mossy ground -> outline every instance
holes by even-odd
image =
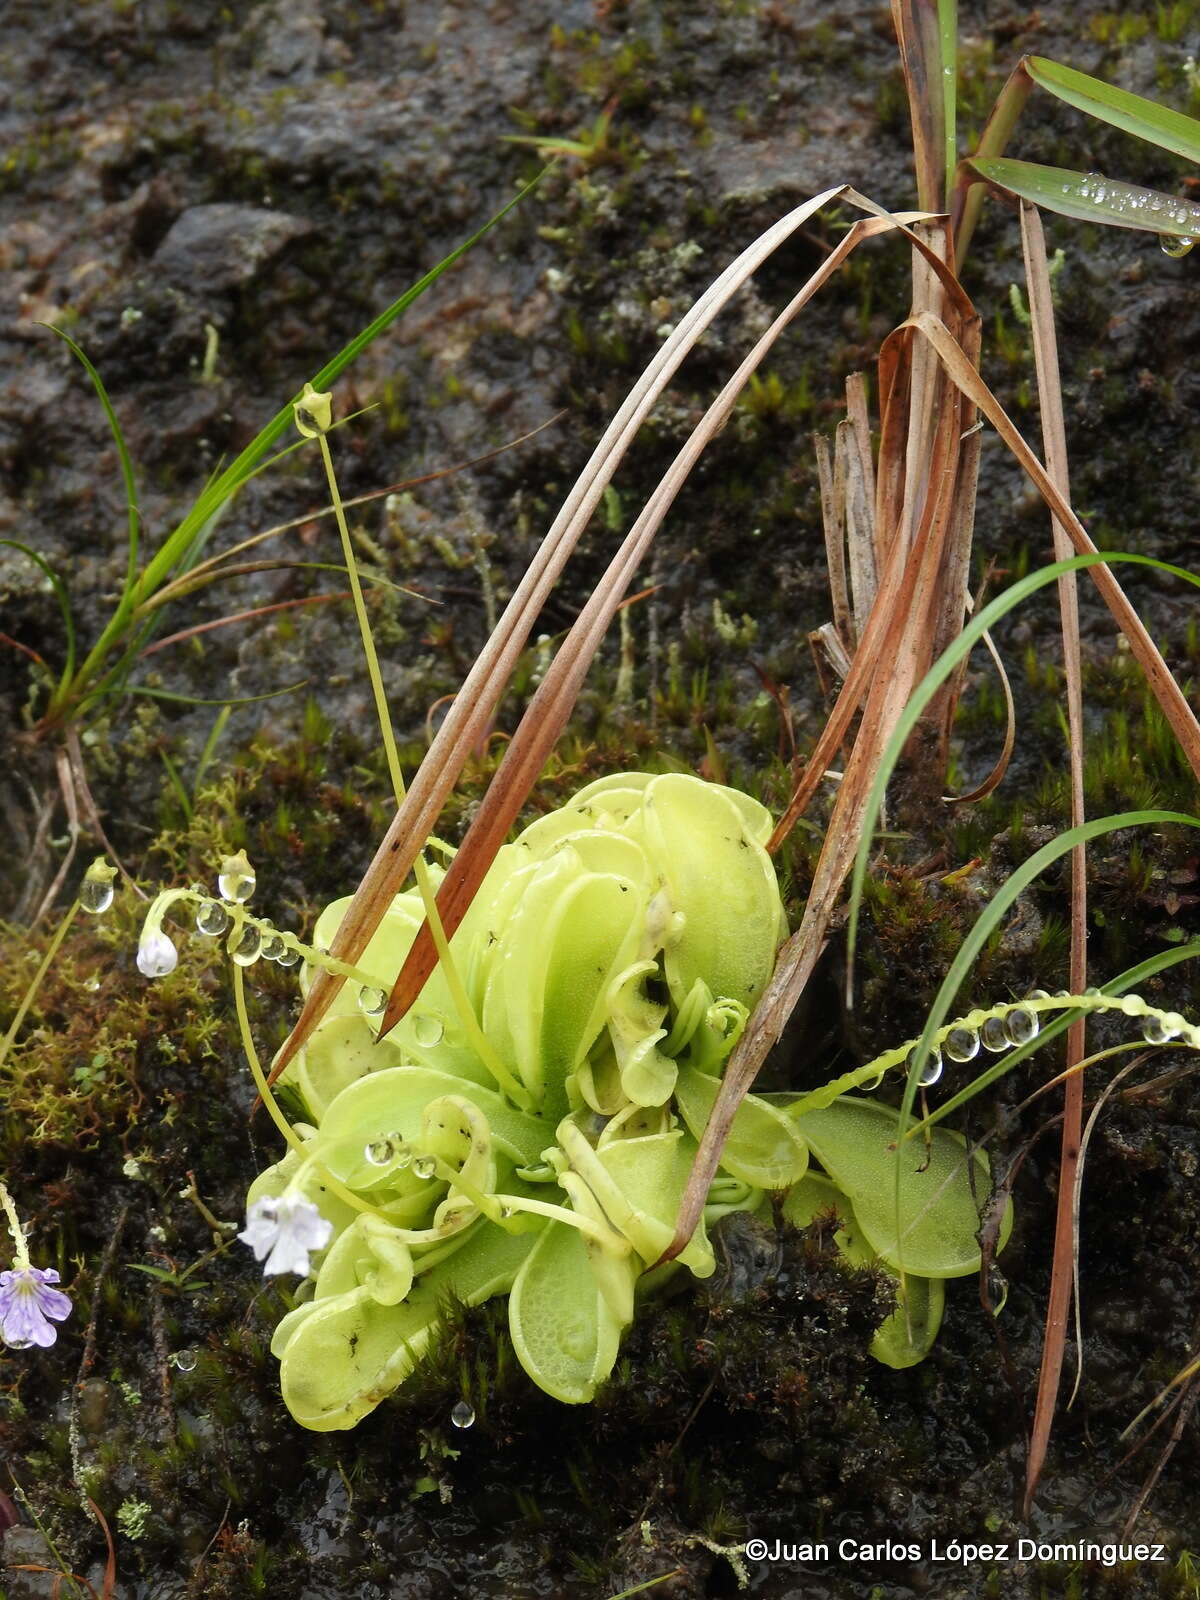
[[[108,380],[142,472],[150,540],[302,377],[501,202],[537,159],[499,131],[580,141],[510,223],[379,345],[338,398],[377,407],[336,441],[344,493],[363,493],[500,444],[567,407],[563,422],[489,468],[355,513],[361,553],[441,606],[376,592],[372,610],[409,768],[435,715],[628,384],[693,295],[761,228],[812,191],[849,179],[887,203],[908,201],[907,122],[885,18],[875,7],[568,5],[543,26],[525,7],[278,6],[249,18],[165,4],[16,7],[0,61],[21,126],[2,167],[0,211],[16,296],[0,352],[29,378],[0,393],[0,532],[30,541],[69,573],[81,633],[94,636],[123,565],[116,463],[88,387],[32,324],[52,315],[81,340]],[[1017,1231],[1001,1265],[1011,1289],[998,1332],[959,1283],[934,1355],[912,1373],[889,1373],[862,1354],[880,1285],[844,1275],[821,1235],[725,1233],[721,1277],[646,1312],[596,1407],[566,1412],[529,1387],[507,1349],[500,1306],[462,1314],[430,1370],[350,1436],[302,1435],[282,1411],[267,1342],[284,1298],[210,1222],[240,1220],[247,1181],[276,1151],[252,1100],[217,952],[193,935],[175,976],[149,987],[133,968],[137,913],[127,893],[107,919],[74,926],[3,1072],[1,1157],[45,1263],[56,1262],[78,1305],[53,1353],[4,1359],[3,1452],[58,1549],[100,1587],[102,1540],[80,1505],[87,1486],[115,1531],[121,1593],[170,1596],[602,1596],[679,1567],[653,1594],[732,1595],[738,1574],[721,1547],[744,1537],[1012,1537],[1047,1282],[1057,1134],[1048,1100],[1001,1129],[998,1158],[1043,1130],[1016,1177]],[[906,310],[905,259],[882,245],[861,254],[773,358],[681,498],[637,587],[654,588],[604,654],[536,804],[546,807],[599,772],[675,761],[780,804],[823,716],[805,636],[829,614],[808,434],[841,418],[840,385]],[[298,929],[357,880],[388,812],[348,613],[335,602],[208,634],[152,659],[159,687],[250,696],[305,678],[303,693],[236,712],[205,784],[190,792],[213,709],[124,702],[90,730],[85,761],[116,846],[145,886],[209,879],[221,852],[247,847],[270,915]],[[1035,1528],[1059,1533],[1119,1527],[1164,1437],[1127,1463],[1119,1429],[1196,1350],[1199,1114],[1189,1078],[1107,1104],[1089,1152],[1081,1220],[1086,1370],[1077,1407],[1060,1416]],[[837,936],[767,1072],[771,1086],[814,1084],[916,1031],[963,933],[992,889],[1066,818],[1053,604],[1047,596],[1000,630],[1021,720],[1010,780],[986,803],[955,810],[900,784],[868,903],[854,1011],[845,1013]],[[1074,493],[1099,544],[1186,559],[1195,518],[1184,475],[1196,455],[1195,274],[1134,237],[1051,225],[1068,256],[1057,283]],[[963,7],[967,114],[975,123],[1021,50],[1038,50],[1181,104],[1194,5],[1053,5]],[[538,629],[556,635],[735,357],[838,233],[824,218],[717,322],[628,461]],[[1194,785],[1084,584],[1089,812],[1152,804],[1195,810]],[[1091,973],[1102,977],[1197,930],[1197,851],[1185,830],[1118,836],[1092,853]],[[1109,1573],[1049,1568],[966,1575],[975,1592],[1008,1596],[1195,1596],[1197,1434],[1192,1419],[1138,1528],[1170,1545],[1169,1567]],[[285,212],[312,228],[234,287],[169,279],[157,252],[179,213],[220,200]],[[995,211],[977,241],[969,286],[986,318],[985,373],[1035,438],[1032,362],[1008,293],[1021,268],[1013,228]],[[1061,874],[1031,890],[981,960],[964,1004],[1064,981],[1067,895]],[[1179,165],[1034,102],[1019,153],[1174,187]],[[1045,557],[1046,518],[992,440],[984,453],[977,547],[1013,576]],[[761,1596],[960,1595],[956,1571],[754,1569],[750,1591]],[[35,860],[36,804],[54,791],[51,752],[13,744],[34,795],[0,772],[0,902],[13,905]],[[300,455],[251,485],[216,537],[232,540],[320,504],[312,460]],[[1139,570],[1129,590],[1183,681],[1196,684],[1200,652],[1184,586]],[[986,773],[1002,738],[998,696],[986,666],[968,679],[951,787],[964,791]],[[5,630],[57,658],[56,610],[38,574],[4,552]],[[441,830],[457,838],[542,663],[533,647]],[[306,594],[310,579],[286,570],[195,601],[175,626]],[[0,966],[0,1027],[12,1013],[46,937],[9,929]],[[255,968],[255,1021],[266,1054],[295,1004],[286,975]],[[801,905],[820,835],[798,830],[780,860],[791,906]],[[972,1114],[979,1133],[1050,1073],[1038,1058]],[[0,708],[14,730],[35,700],[19,656],[3,656]],[[1184,966],[1154,996],[1194,1014],[1200,997]],[[298,560],[333,559],[318,522],[287,547]],[[466,1394],[478,1420],[457,1433],[448,1414]]]

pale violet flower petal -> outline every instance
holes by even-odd
[[[251,1248],[257,1260],[264,1261],[264,1276],[292,1272],[306,1277],[310,1268],[310,1253],[322,1250],[328,1245],[333,1231],[331,1223],[321,1215],[316,1206],[299,1196],[286,1194],[280,1197],[256,1202],[249,1208],[246,1228],[237,1236]]]
[[[36,1346],[47,1348],[55,1343],[57,1332],[50,1321],[64,1321],[71,1313],[71,1302],[65,1293],[50,1286],[59,1283],[59,1274],[53,1269],[39,1269],[31,1267],[15,1267],[0,1274],[0,1335],[10,1347],[21,1349]]]

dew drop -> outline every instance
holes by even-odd
[[[430,1049],[440,1043],[444,1034],[444,1026],[440,1018],[430,1013],[421,1013],[414,1018],[413,1029],[413,1036],[417,1044]]]
[[[1031,991],[1029,997],[1029,1001],[1046,1001],[1052,998],[1049,992],[1043,989],[1038,988]]]
[[[98,975],[93,974],[84,981],[83,988],[90,993],[95,993],[99,991],[101,986],[101,981]]]
[[[984,1048],[993,1053],[1003,1052],[1009,1048],[1009,1043],[1004,1023],[1000,1018],[990,1017],[984,1021],[980,1031],[980,1037]]]
[[[175,969],[178,959],[178,952],[172,940],[159,929],[145,935],[139,944],[136,959],[138,970],[147,978],[158,978],[169,974]]]
[[[113,904],[115,870],[101,860],[88,869],[79,891],[79,903],[84,910],[94,915],[103,914]]]
[[[436,1168],[436,1163],[433,1157],[427,1156],[419,1156],[412,1161],[412,1170],[415,1176],[423,1181],[431,1179],[434,1175]]]
[[[363,986],[360,990],[358,1000],[359,1009],[366,1015],[370,1017],[376,1017],[382,1014],[386,1007],[387,997],[383,989]]]
[[[869,1080],[862,1083],[859,1087],[866,1093],[871,1093],[880,1087],[884,1080],[885,1073],[881,1071]]]
[[[1028,1007],[1021,1006],[1011,1010],[1003,1020],[1004,1029],[1009,1043],[1014,1046],[1020,1046],[1026,1044],[1038,1035],[1040,1026],[1037,1013]]]
[[[285,943],[281,938],[282,952],[273,958],[280,967],[291,968],[301,959],[299,950]]]
[[[189,1373],[195,1369],[197,1364],[197,1354],[194,1349],[186,1348],[174,1353],[170,1358],[170,1364],[182,1373]]]
[[[1161,235],[1159,240],[1160,248],[1163,253],[1173,259],[1181,258],[1187,255],[1192,249],[1196,241],[1192,236]]]
[[[470,1428],[475,1420],[475,1412],[472,1406],[463,1399],[456,1403],[451,1412],[451,1421],[454,1427],[463,1430]]]
[[[14,1350],[23,1350],[31,1348],[34,1342],[32,1339],[10,1338],[6,1336],[4,1341],[7,1346]]]
[[[260,954],[263,959],[277,962],[286,949],[282,936],[274,928],[269,928],[264,934]]]
[[[943,1047],[945,1055],[955,1062],[966,1062],[972,1060],[979,1053],[980,1045],[979,1035],[975,1030],[963,1027],[952,1029],[945,1039]]]
[[[1141,1030],[1143,1038],[1150,1044],[1162,1044],[1167,1042],[1170,1036],[1162,1018],[1158,1015],[1153,1013],[1146,1016],[1142,1023]]]
[[[940,1050],[934,1045],[925,1055],[924,1062],[918,1082],[924,1088],[938,1081],[942,1074],[943,1066]],[[916,1063],[919,1050],[915,1046],[906,1057],[906,1071],[911,1072]]]
[[[218,891],[223,899],[233,903],[242,904],[250,899],[256,889],[256,876],[244,850],[223,860],[218,877]]]
[[[395,1158],[395,1145],[391,1136],[383,1136],[367,1143],[364,1148],[364,1158],[369,1164],[380,1167],[389,1165]]]
[[[225,905],[216,900],[205,900],[197,910],[196,919],[196,928],[203,936],[218,937],[228,929],[230,919]]]
[[[391,1136],[395,1142],[395,1149],[393,1159],[394,1167],[398,1170],[403,1171],[412,1165],[414,1158],[412,1146],[400,1138],[398,1134],[394,1134]]]
[[[262,948],[262,936],[258,928],[252,924],[248,923],[232,935],[226,946],[228,954],[237,965],[247,967],[259,959]]]

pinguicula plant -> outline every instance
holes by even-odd
[[[163,918],[186,905],[200,933],[227,941],[249,1064],[290,1149],[250,1186],[244,1239],[268,1274],[297,1274],[305,1281],[272,1337],[287,1408],[312,1430],[350,1428],[404,1381],[435,1340],[446,1306],[507,1294],[512,1345],[531,1379],[562,1402],[587,1402],[610,1372],[635,1309],[671,1275],[709,1276],[716,1266],[708,1225],[733,1211],[756,1212],[781,1192],[784,1218],[798,1226],[836,1212],[835,1243],[851,1267],[875,1267],[893,1276],[897,1305],[874,1335],[872,1353],[895,1368],[927,1355],[941,1322],[945,1280],[980,1270],[980,1210],[991,1189],[987,1160],[954,1132],[937,1126],[898,1150],[899,1112],[859,1093],[910,1067],[919,1042],[910,1040],[808,1095],[746,1096],[735,1115],[700,1221],[675,1261],[661,1264],[725,1065],[771,975],[787,927],[773,864],[764,848],[773,820],[756,800],[688,774],[618,773],[592,783],[502,848],[417,1005],[385,1039],[378,1036],[388,978],[404,961],[425,915],[419,890],[397,895],[353,970],[327,955],[350,899],[328,905],[306,944],[248,912],[255,876],[243,857],[222,863],[216,900],[194,889],[165,891],[150,908],[138,959],[144,970],[175,963]],[[1046,1014],[1077,1009],[1119,1012],[1140,1021],[1147,1039],[1200,1046],[1200,1029],[1131,995],[1038,994],[960,1018],[932,1035],[922,1080],[936,1083],[943,1063],[1032,1046]],[[278,1080],[298,1110],[289,1126],[259,1065],[247,1018],[243,973],[263,956],[298,966],[302,994],[322,968],[348,980],[314,1032]],[[994,1244],[1002,1248],[1012,1220],[1007,1202]]]

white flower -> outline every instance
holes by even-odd
[[[309,1253],[325,1249],[332,1235],[332,1224],[322,1216],[315,1205],[299,1196],[286,1193],[282,1196],[255,1201],[249,1208],[246,1229],[237,1236],[251,1248],[257,1260],[264,1261],[264,1276],[292,1272],[305,1276],[309,1273]]]

